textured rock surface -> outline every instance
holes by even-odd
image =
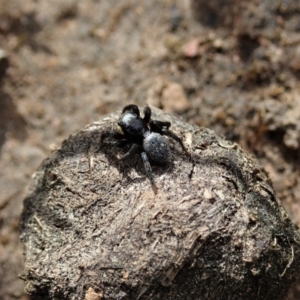
[[[171,129],[181,136],[192,155],[192,162],[187,158],[177,143],[170,140],[174,163],[168,166],[153,166],[154,177],[158,188],[158,194],[154,195],[149,181],[146,177],[140,157],[136,154],[123,163],[117,160],[126,149],[99,147],[101,133],[114,125],[119,115],[111,115],[87,127],[64,142],[61,148],[50,155],[34,175],[30,191],[25,201],[21,222],[22,240],[25,246],[25,270],[23,276],[26,282],[26,290],[36,299],[240,299],[283,299],[299,268],[300,252],[300,235],[280,205],[267,175],[250,156],[237,145],[219,137],[211,130],[190,125],[155,109],[153,118],[172,122]]]

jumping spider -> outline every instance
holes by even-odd
[[[140,118],[140,109],[135,105],[132,104],[125,107],[124,108],[118,122],[118,130],[109,130],[102,134],[101,139],[101,144],[105,143],[106,144],[119,147],[125,147],[128,143],[132,145],[128,152],[123,155],[120,159],[121,160],[127,159],[133,152],[139,152],[141,156],[147,176],[150,180],[153,189],[156,194],[157,188],[154,181],[151,166],[148,157],[153,161],[160,164],[167,164],[171,162],[171,151],[167,140],[162,136],[164,135],[168,136],[179,142],[182,148],[188,156],[190,156],[181,139],[176,134],[169,130],[172,123],[155,120],[151,120],[151,110],[148,106],[144,108],[144,117]],[[108,138],[111,138],[107,141],[103,141]]]

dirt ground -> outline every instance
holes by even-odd
[[[153,0],[149,1],[117,0],[104,1],[90,0],[83,1],[67,0],[38,1],[30,0],[1,0],[0,5],[0,232],[0,300],[29,299],[23,292],[24,283],[18,277],[22,272],[23,258],[18,229],[19,218],[31,175],[45,157],[70,135],[104,114],[118,110],[130,102],[143,106],[150,103],[180,117],[190,123],[211,128],[221,135],[238,142],[258,159],[268,172],[273,181],[274,187],[286,210],[296,224],[300,225],[300,82],[300,8],[298,0],[223,0],[205,1]],[[289,293],[288,300],[300,300],[300,281]]]

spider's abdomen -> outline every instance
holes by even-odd
[[[145,151],[150,158],[152,160],[158,163],[162,164],[166,164],[171,162],[171,153],[169,145],[166,139],[161,135],[153,132],[148,135],[145,138],[143,143],[143,147]]]

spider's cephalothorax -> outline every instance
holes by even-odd
[[[157,188],[156,188],[153,177],[150,163],[148,157],[153,161],[160,164],[167,164],[171,162],[171,151],[167,140],[162,136],[164,135],[168,136],[179,142],[184,151],[189,155],[181,139],[176,134],[169,130],[172,123],[155,120],[151,120],[151,111],[149,107],[145,107],[144,112],[144,117],[141,119],[139,108],[135,105],[130,104],[124,108],[118,122],[119,130],[110,130],[102,134],[101,139],[102,143],[123,147],[128,144],[132,145],[129,151],[119,159],[124,160],[134,152],[139,152],[143,161],[144,166],[146,173],[150,180],[155,193]],[[109,140],[103,141],[107,138],[112,138]]]

